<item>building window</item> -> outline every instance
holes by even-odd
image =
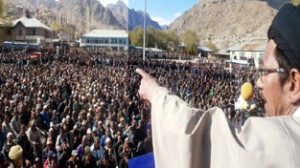
[[[19,29],[19,36],[22,36],[22,29]]]
[[[117,44],[117,38],[111,38],[111,44]]]
[[[32,31],[32,35],[36,35],[36,29],[33,29]]]
[[[98,40],[98,44],[109,44],[109,39],[107,38],[99,38]]]
[[[122,38],[118,39],[118,44],[127,44],[127,39],[125,38]]]
[[[11,29],[10,29],[6,31],[6,35],[11,35],[12,33]]]

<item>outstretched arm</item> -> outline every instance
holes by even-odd
[[[160,87],[156,79],[149,74],[147,73],[143,70],[138,68],[137,70],[136,68],[136,73],[138,73],[142,78],[139,90],[139,94],[141,99],[144,100],[152,102],[152,99],[159,88]]]

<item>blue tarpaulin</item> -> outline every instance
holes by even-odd
[[[149,153],[147,154],[133,158],[129,160],[128,165],[129,163],[129,168],[155,168],[154,159],[154,157],[153,153]]]

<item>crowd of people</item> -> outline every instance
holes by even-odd
[[[241,84],[247,81],[254,84],[253,74],[250,68],[238,67],[231,73],[224,68],[224,63],[211,63],[203,61],[195,64],[189,62],[179,63],[163,60],[150,60],[144,61],[139,57],[132,54],[120,56],[108,56],[104,53],[93,54],[76,52],[71,52],[63,56],[56,56],[53,50],[44,50],[41,58],[30,59],[21,53],[3,52],[0,57],[0,118],[1,122],[0,127],[0,167],[7,167],[13,161],[17,148],[11,149],[17,146],[21,146],[23,159],[21,163],[23,167],[64,167],[73,168],[77,167],[124,168],[128,167],[128,159],[148,153],[152,151],[151,124],[150,106],[148,102],[140,101],[138,92],[140,77],[134,72],[137,67],[142,68],[157,78],[160,83],[188,102],[191,106],[206,110],[212,106],[226,107],[224,111],[230,120],[241,121],[231,105],[236,101]]]

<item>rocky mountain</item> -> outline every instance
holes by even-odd
[[[206,41],[211,40],[220,49],[226,48],[230,46],[234,43],[253,38],[266,38],[268,28],[274,16],[279,11],[267,4],[273,4],[273,7],[278,7],[282,5],[283,0],[271,0],[267,1],[249,0],[201,0],[189,10],[183,14],[172,23],[170,25],[169,29],[181,34],[187,29],[197,32],[198,37],[202,46]]]
[[[253,38],[266,38],[266,33],[272,19],[277,12],[275,8],[279,8],[286,0],[200,0],[199,2],[183,14],[172,23],[165,29],[176,31],[180,35],[187,29],[195,30],[202,45],[210,39],[219,49],[226,48],[234,43]],[[22,16],[27,8],[34,15],[39,18],[48,25],[50,25],[56,22],[62,25],[74,25],[76,31],[79,35],[96,28],[105,28],[112,29],[125,28],[131,31],[135,25],[139,25],[143,26],[144,12],[130,9],[121,1],[114,5],[110,5],[106,8],[97,0],[11,0],[4,0],[7,5],[6,11],[8,15],[15,19]],[[156,28],[161,29],[160,25],[151,19],[147,13],[147,25],[151,25]]]
[[[114,16],[119,22],[122,26],[128,29],[128,8],[126,4],[122,1],[119,1],[115,4],[108,4],[107,7],[111,11]]]
[[[113,15],[111,11],[103,6],[101,4],[98,0],[58,0],[60,1],[50,0],[7,0],[7,15],[11,16],[15,19],[23,15],[24,10],[29,10],[34,16],[38,17],[45,23],[49,25],[55,21],[61,25],[65,25],[70,24],[75,26],[76,30],[79,34],[86,32],[88,32],[93,29],[119,29],[123,27]]]
[[[103,28],[106,29],[111,29],[122,28],[122,26],[121,25],[113,15],[110,10],[101,5],[99,1],[97,0],[59,0],[56,5],[55,9],[58,13],[60,15],[64,16],[64,18],[67,18],[67,22],[78,25],[76,27],[80,29],[81,28],[85,30],[86,32],[96,28],[99,29]]]
[[[128,27],[128,30],[132,30],[135,26],[140,26],[144,27],[144,12],[142,11],[136,11],[133,9],[129,9],[126,4],[122,1],[119,0],[116,4],[110,4],[106,7],[110,9],[115,17],[123,27]],[[161,29],[160,24],[159,26],[158,22],[152,20],[150,16],[147,14],[146,13],[146,18],[147,26],[151,25],[152,26],[157,29]]]

